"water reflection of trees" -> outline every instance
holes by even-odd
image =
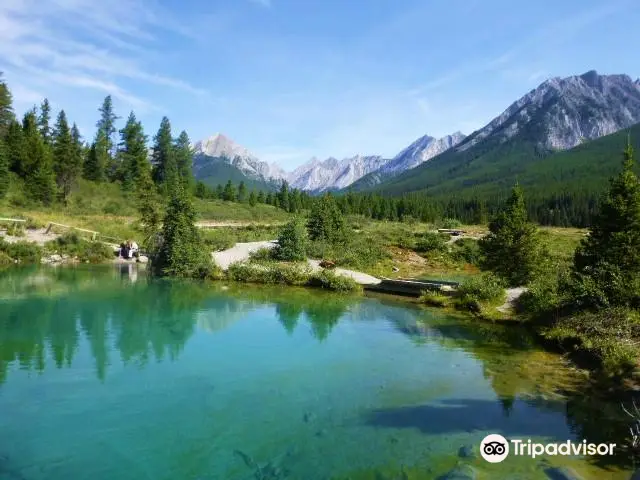
[[[23,270],[7,272],[0,276],[1,299],[0,320],[0,384],[4,381],[9,364],[16,363],[22,369],[42,372],[49,361],[59,368],[70,366],[83,341],[89,346],[98,378],[104,380],[113,355],[118,355],[123,363],[143,366],[154,360],[175,360],[197,327],[209,332],[224,329],[257,307],[272,306],[285,330],[291,335],[302,321],[308,323],[312,334],[320,341],[325,340],[351,304],[359,302],[357,298],[318,293],[303,289],[294,289],[231,287],[183,281],[155,281],[139,274],[132,277],[128,269],[63,268]]]
[[[527,330],[515,325],[488,324],[466,316],[451,315],[446,317],[440,312],[426,310],[421,313],[414,313],[413,320],[405,316],[397,325],[398,330],[412,337],[416,343],[435,342],[447,348],[463,349],[482,362],[483,375],[490,383],[502,407],[505,417],[509,417],[516,402],[523,402],[541,411],[556,412],[564,416],[569,428],[579,440],[585,439],[591,443],[614,443],[618,445],[613,456],[597,456],[593,461],[604,467],[615,465],[630,465],[634,460],[632,453],[626,444],[630,441],[629,421],[619,405],[626,397],[614,397],[600,381],[587,376],[573,367],[565,357],[545,352]],[[636,467],[640,459],[635,459]]]

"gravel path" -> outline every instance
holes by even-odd
[[[232,263],[244,261],[248,260],[252,252],[258,251],[263,248],[273,248],[277,245],[275,240],[273,241],[266,241],[242,243],[237,243],[233,248],[218,252],[213,252],[212,256],[216,264],[224,270],[227,270]],[[371,285],[381,283],[380,279],[364,273],[340,268],[335,268],[333,271],[338,275],[352,278],[358,283],[362,285]],[[308,259],[308,263],[313,271],[319,271],[323,269],[319,265],[320,261]]]
[[[504,304],[497,308],[497,310],[503,313],[507,313],[513,309],[517,300],[523,293],[527,291],[527,288],[523,287],[518,287],[516,288],[511,288],[506,290],[506,299]]]
[[[373,285],[381,283],[381,280],[368,274],[356,271],[339,268],[336,268],[332,270],[338,275],[352,278],[355,281],[361,285]],[[315,260],[309,259],[308,263],[314,271],[319,271],[323,269],[319,266],[320,262],[319,260]]]
[[[232,248],[222,251],[212,253],[212,257],[217,265],[224,270],[227,270],[232,263],[244,261],[250,259],[250,254],[264,248],[274,248],[277,242],[275,241],[264,241],[256,242],[238,243]]]
[[[42,246],[47,242],[55,239],[59,237],[59,234],[51,233],[47,234],[45,228],[32,230],[33,229],[26,229],[24,236],[17,237],[6,235],[6,231],[0,231],[0,236],[9,243],[14,243],[19,241],[23,241],[35,243]]]

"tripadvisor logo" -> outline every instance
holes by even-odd
[[[533,458],[545,454],[551,456],[559,455],[563,456],[608,455],[612,455],[616,444],[597,444],[589,443],[585,440],[578,443],[569,440],[561,443],[535,443],[530,439],[525,440],[521,439],[512,439],[509,441],[504,437],[498,434],[490,434],[483,439],[480,445],[480,452],[482,457],[489,463],[500,463],[511,453],[516,456],[527,456]]]

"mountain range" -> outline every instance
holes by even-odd
[[[194,144],[194,174],[199,180],[212,184],[243,179],[253,188],[274,189],[285,180],[293,187],[314,193],[349,188],[355,190],[375,189],[391,194],[422,190],[443,193],[511,178],[529,163],[623,129],[640,122],[640,80],[632,80],[628,75],[600,75],[593,70],[582,75],[549,79],[516,101],[484,127],[467,136],[459,132],[437,139],[428,135],[421,137],[389,160],[377,155],[366,156],[358,155],[340,160],[332,157],[322,161],[315,158],[288,173],[277,165],[261,161],[249,151],[220,133]]]

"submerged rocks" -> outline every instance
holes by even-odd
[[[468,465],[458,465],[454,469],[439,477],[438,476],[438,480],[477,480],[477,474],[476,470],[472,467]]]
[[[583,477],[577,474],[573,469],[565,467],[550,467],[545,469],[545,473],[550,480],[583,480]]]
[[[461,458],[475,458],[475,454],[473,445],[467,445],[461,446],[458,452],[458,456]]]

